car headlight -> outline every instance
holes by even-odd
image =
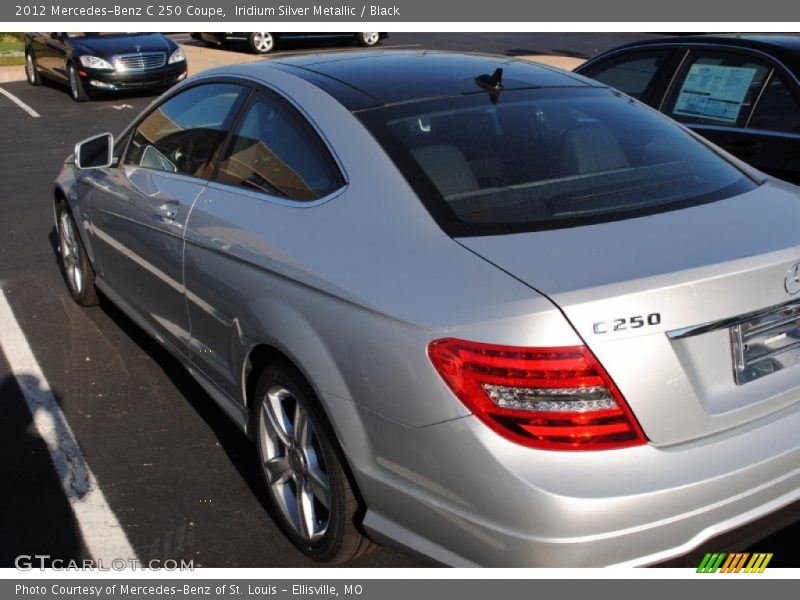
[[[182,49],[179,46],[170,56],[168,62],[169,64],[186,61],[185,55]]]
[[[98,69],[106,69],[113,70],[114,68],[109,62],[102,58],[96,56],[88,55],[79,56],[79,60],[82,65],[87,68]]]

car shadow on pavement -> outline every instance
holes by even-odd
[[[137,346],[155,362],[186,401],[203,420],[213,433],[232,464],[253,494],[265,508],[269,509],[269,502],[263,486],[254,448],[249,438],[238,428],[173,355],[152,338],[100,292],[100,308]]]
[[[256,454],[252,443],[228,417],[174,356],[151,337],[100,292],[100,307],[113,322],[146,354],[152,358],[179,392],[211,429],[230,460],[253,494],[268,511],[270,504],[262,483],[261,474],[255,459]],[[53,250],[53,257],[62,276],[66,277],[59,255],[59,242],[56,228],[52,227],[48,236],[48,240]]]
[[[270,506],[256,459],[256,454],[252,443],[230,419],[189,373],[184,367],[182,363],[150,336],[101,293],[99,293],[100,308],[111,321],[145,354],[151,358],[183,398],[202,419],[210,429],[231,463],[259,503],[268,511]],[[59,254],[59,242],[56,228],[52,227],[48,235],[48,240],[53,251],[53,258],[67,286],[66,277]]]
[[[41,564],[51,566],[53,560],[80,560],[88,558],[74,514],[64,492],[63,484],[56,470],[45,442],[38,434],[20,384],[34,397],[46,393],[37,378],[29,375],[7,376],[0,381],[0,455],[3,459],[0,465],[0,478],[3,482],[3,492],[0,496],[0,567],[14,567],[19,556],[20,567],[32,561],[34,570]],[[57,425],[58,415],[48,415]],[[54,394],[56,402],[60,405],[61,399]],[[37,555],[48,557],[44,559],[33,558]]]

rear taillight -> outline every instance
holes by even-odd
[[[430,359],[438,372],[458,398],[483,422],[505,438],[526,446],[554,450],[593,450],[617,448],[644,444],[646,439],[620,392],[592,353],[584,346],[543,348],[528,348],[491,345],[449,338],[431,342],[428,348]]]

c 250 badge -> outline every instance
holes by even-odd
[[[607,321],[598,321],[593,324],[593,332],[598,335],[615,332],[638,329],[647,326],[655,326],[661,323],[661,313],[651,313],[645,316],[636,316],[617,318]]]

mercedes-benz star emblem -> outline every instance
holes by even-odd
[[[795,263],[789,270],[785,279],[785,289],[789,294],[794,295],[800,292],[800,263]]]

